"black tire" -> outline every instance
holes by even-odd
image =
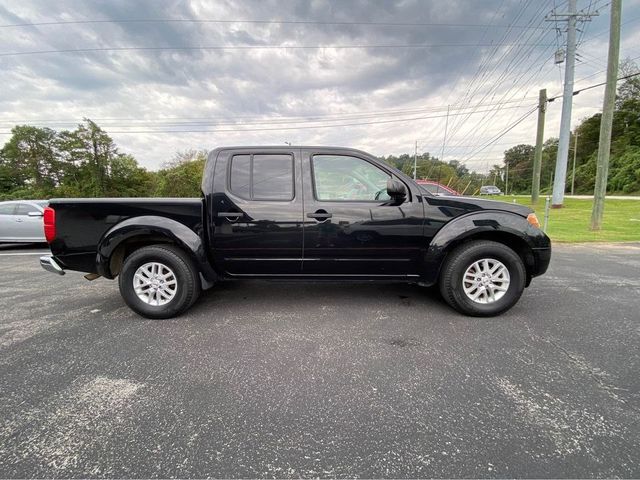
[[[498,242],[479,240],[462,244],[449,254],[442,268],[439,281],[440,292],[447,303],[461,313],[472,316],[482,317],[499,315],[514,306],[520,298],[525,287],[526,279],[526,271],[522,260],[516,252],[507,246]],[[490,303],[479,303],[471,299],[465,292],[463,286],[463,277],[467,269],[475,262],[482,259],[495,259],[502,263],[506,268],[509,274],[509,284],[506,291],[502,297]]]
[[[197,299],[201,290],[199,274],[192,261],[184,251],[171,245],[153,245],[138,249],[129,255],[125,260],[122,271],[119,276],[119,286],[121,294],[126,304],[135,312],[144,317],[152,319],[166,319],[174,317],[182,313],[192,305]],[[149,262],[156,262],[164,265],[173,271],[176,279],[176,291],[174,297],[167,303],[163,305],[151,305],[139,298],[134,289],[133,280],[135,274],[139,267]]]

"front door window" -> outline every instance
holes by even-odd
[[[320,201],[369,201],[376,202],[390,200],[386,192],[387,181],[391,176],[365,160],[351,156],[335,155],[315,155],[312,159],[313,174],[316,199]]]

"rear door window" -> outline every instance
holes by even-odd
[[[15,208],[15,204],[0,204],[0,215],[13,215],[14,213]]]
[[[294,197],[294,173],[293,156],[285,154],[256,154],[252,155],[236,155],[232,157],[230,169],[229,186],[231,192],[239,197],[249,200],[284,201],[291,201]]]

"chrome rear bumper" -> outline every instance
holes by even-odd
[[[53,257],[49,256],[41,256],[40,259],[40,264],[42,268],[50,272],[55,273],[63,276],[65,272],[61,266],[55,261]]]

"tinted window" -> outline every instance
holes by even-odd
[[[253,199],[290,200],[293,198],[293,166],[292,157],[288,155],[253,155]]]
[[[0,214],[5,215],[12,215],[14,211],[15,207],[15,204],[0,204]]]
[[[338,200],[367,201],[384,201],[390,199],[385,190],[390,175],[367,161],[355,157],[336,155],[315,155],[313,159],[313,167],[316,199],[325,201]]]
[[[230,185],[230,190],[235,194],[243,198],[250,199],[250,155],[237,155],[232,158],[231,166]]]
[[[19,203],[15,214],[18,215],[26,215],[30,212],[38,211],[38,209],[34,206],[24,203]]]
[[[291,200],[294,196],[293,184],[294,180],[293,165],[293,159],[292,155],[268,154],[257,154],[252,156],[248,155],[237,155],[232,158],[230,178],[230,191],[240,197],[253,200]]]

